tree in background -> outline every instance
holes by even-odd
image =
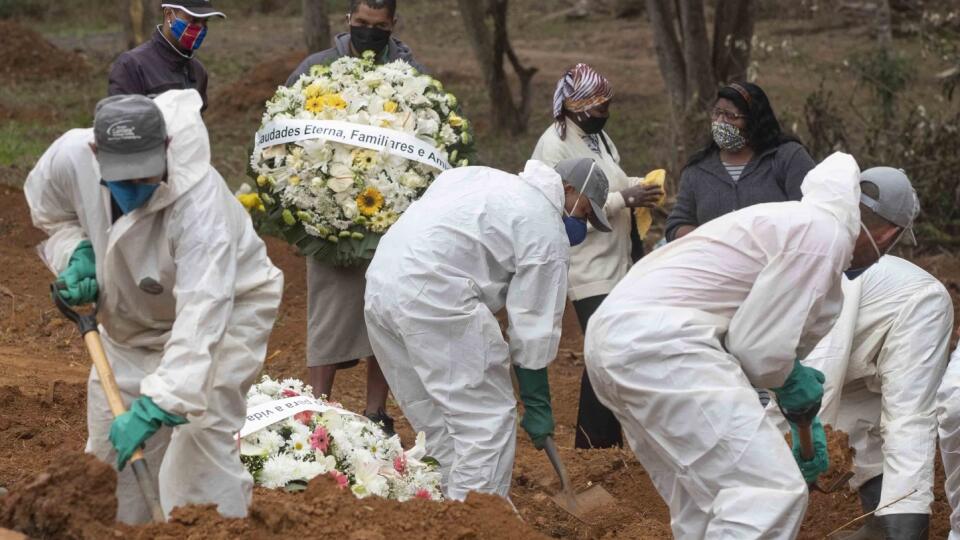
[[[495,131],[516,134],[526,132],[531,111],[531,81],[537,69],[523,67],[509,41],[507,29],[508,0],[459,0],[459,4],[469,40],[484,76],[490,101],[492,124]],[[520,87],[519,104],[514,98],[505,69],[505,59],[509,61],[519,81]]]
[[[712,102],[719,83],[745,79],[749,64],[754,25],[753,0],[717,0],[713,28],[712,44],[708,33],[704,0],[646,0],[646,8],[652,27],[658,63],[666,88],[672,115],[672,153],[670,160],[678,171],[686,155],[703,140],[708,119],[707,110]]]
[[[152,0],[122,0],[123,8],[121,12],[126,14],[124,27],[127,45],[128,49],[134,48],[148,40],[160,18],[159,2]]]
[[[308,54],[324,50],[330,47],[332,43],[331,34],[327,10],[327,0],[302,0],[303,17],[304,25],[304,33]]]

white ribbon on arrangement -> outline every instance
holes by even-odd
[[[269,122],[255,134],[255,153],[258,154],[265,147],[313,139],[320,139],[388,153],[421,163],[443,171],[451,167],[441,151],[427,142],[409,134],[391,129],[331,120],[282,119]]]
[[[302,412],[309,411],[320,413],[334,411],[341,414],[360,416],[350,411],[325,404],[309,396],[298,396],[285,398],[261,404],[247,409],[246,421],[237,438],[243,438],[272,424],[286,419]]]

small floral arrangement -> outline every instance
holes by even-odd
[[[457,97],[445,91],[441,83],[401,61],[378,66],[369,52],[361,58],[344,57],[327,66],[317,65],[290,87],[280,87],[268,103],[250,162],[250,173],[257,185],[241,190],[241,202],[250,211],[261,232],[280,235],[306,255],[340,266],[359,265],[372,257],[380,238],[408,207],[424,193],[437,175],[447,167],[469,166],[473,148],[471,125],[460,113]]]
[[[343,489],[349,489],[358,499],[372,495],[402,501],[416,498],[441,501],[439,463],[425,455],[425,435],[419,432],[414,448],[404,451],[397,435],[388,438],[381,428],[366,418],[343,409],[337,404],[316,400],[323,412],[303,411],[247,435],[240,440],[241,459],[258,484],[273,489],[300,490],[314,477],[325,474],[334,478]],[[248,409],[287,398],[312,395],[312,388],[295,379],[276,380],[264,375],[260,383],[252,386],[247,395]]]

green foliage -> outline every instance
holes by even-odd
[[[874,94],[884,120],[889,121],[893,119],[898,95],[906,88],[914,73],[910,61],[906,56],[893,53],[888,48],[880,48],[854,55],[850,62],[851,66],[859,76],[861,83],[866,85]]]

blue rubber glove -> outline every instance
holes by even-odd
[[[177,415],[168,413],[160,408],[148,396],[141,396],[132,403],[130,410],[115,418],[110,428],[109,439],[117,452],[117,470],[122,470],[135,451],[139,448],[163,425],[174,426],[183,424],[187,422],[187,418]]]
[[[67,267],[58,277],[58,281],[64,284],[65,288],[59,291],[60,296],[70,305],[82,305],[95,302],[98,294],[95,257],[91,242],[87,239],[79,243],[70,258]]]
[[[818,370],[802,365],[799,360],[795,360],[794,368],[781,387],[772,389],[776,395],[780,407],[787,411],[802,411],[820,403],[823,395],[823,384],[825,380],[824,374]]]
[[[814,458],[806,462],[802,457],[797,427],[794,423],[790,422],[793,455],[807,484],[812,484],[816,482],[820,474],[826,473],[829,468],[829,457],[826,434],[818,415],[814,419],[811,425],[812,437],[814,449]]]
[[[524,414],[520,424],[528,434],[537,449],[543,449],[547,437],[553,435],[554,425],[547,372],[546,368],[538,370],[531,370],[514,366],[519,385],[520,398],[524,405]]]

